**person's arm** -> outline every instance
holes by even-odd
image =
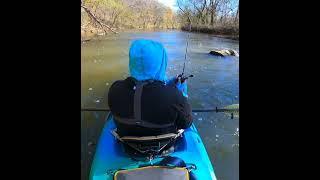
[[[124,88],[121,88],[122,81],[118,81],[120,80],[113,82],[109,89],[107,96],[108,101],[108,105],[112,114],[118,113],[120,112],[119,107],[123,106],[122,105],[122,104],[118,102],[120,102],[122,101],[118,99],[122,97],[122,96],[119,95],[119,92]]]
[[[180,93],[180,97],[178,99],[178,103],[173,105],[173,107],[177,113],[177,115],[176,124],[178,129],[185,129],[191,126],[192,122],[193,122],[192,115],[192,111],[191,106],[188,102],[187,98],[182,96]]]
[[[108,98],[107,97],[108,103],[108,107],[110,108],[111,112],[111,114],[114,110],[114,91],[115,93],[114,89],[116,82],[112,84],[109,89],[107,96]]]

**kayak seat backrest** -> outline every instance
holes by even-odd
[[[135,136],[124,136],[120,137],[117,133],[116,131],[117,129],[114,130],[110,132],[120,141],[124,143],[126,151],[130,154],[134,151],[130,151],[130,148],[137,151],[141,154],[151,155],[150,154],[156,155],[160,153],[164,150],[168,150],[174,143],[177,138],[181,137],[181,136],[184,131],[185,130],[180,130],[176,133],[170,133],[161,135],[153,136],[141,136],[143,137]]]
[[[169,134],[165,134],[156,136],[146,136],[142,137],[132,136],[125,136],[121,137],[122,140],[128,142],[143,142],[154,141],[158,141],[168,139],[174,138],[178,135],[174,133],[167,133]]]
[[[150,136],[124,136],[120,137],[117,132],[117,129],[115,129],[110,132],[118,139],[118,140],[128,142],[140,142],[157,141],[167,139],[177,138],[177,137],[181,136],[184,131],[183,129],[179,129],[177,133],[169,133],[160,135]]]

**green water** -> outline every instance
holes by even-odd
[[[185,74],[194,74],[194,77],[188,81],[189,100],[193,108],[202,108],[221,107],[239,102],[239,57],[233,57],[224,58],[211,56],[207,53],[212,49],[217,48],[225,48],[237,50],[239,53],[239,42],[232,40],[220,38],[204,34],[189,33],[177,31],[164,31],[160,32],[130,32],[104,37],[82,44],[81,55],[81,66],[82,70],[81,77],[81,99],[82,107],[108,107],[106,97],[109,87],[115,80],[127,78],[128,74],[128,51],[130,43],[135,39],[140,38],[156,40],[162,42],[167,50],[169,59],[167,73],[168,77],[174,76],[182,71],[185,52],[186,41],[189,41],[188,53]],[[193,113],[194,121],[204,142],[215,170],[217,178],[223,180],[234,180],[239,179],[239,118],[231,119],[229,114],[211,112],[213,113]],[[98,112],[82,112],[81,121],[81,157],[82,179],[87,179],[95,149],[95,144],[98,140],[102,128],[104,124],[106,113]]]

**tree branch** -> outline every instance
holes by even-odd
[[[186,14],[189,22],[189,31],[191,31],[191,20],[189,12],[184,11],[180,6],[179,1],[180,0],[177,0],[177,4],[179,9],[185,14]]]
[[[105,27],[106,27],[110,30],[116,34],[119,32],[114,31],[111,27],[103,23],[95,17],[91,11],[85,6],[81,4],[81,6],[89,15],[93,20],[99,24],[104,31],[106,33],[107,33],[104,28]]]

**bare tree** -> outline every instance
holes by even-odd
[[[237,10],[234,22],[237,22],[239,18],[239,0],[238,3]]]
[[[207,0],[191,0],[191,2],[194,8],[196,9],[198,18],[198,24],[199,22],[203,24],[207,23],[205,21],[205,19],[204,12],[207,6]]]
[[[83,0],[81,4],[82,14],[82,28],[85,29],[94,31],[97,29],[99,30],[116,32],[116,28],[158,28],[156,27],[168,28],[177,27],[178,21],[174,21],[175,13],[171,10],[169,14],[168,7],[166,7],[160,3],[156,0]],[[192,12],[188,10],[188,22],[191,22]]]
[[[221,0],[210,0],[210,9],[209,7],[210,11],[210,17],[211,15],[210,21],[210,23],[213,27],[215,20],[215,19],[217,15],[217,10],[219,3],[220,5]]]
[[[105,33],[107,33],[107,31],[103,28],[105,27],[112,31],[112,32],[117,33],[119,32],[114,31],[111,27],[105,24],[100,20],[91,12],[89,8],[84,5],[83,6],[83,1],[81,1],[81,6],[85,11],[86,12],[87,12],[90,18],[95,22],[100,25],[100,26]]]
[[[183,14],[187,16],[188,23],[189,29],[190,32],[192,24],[191,17],[191,10],[189,9],[188,0],[177,0],[177,4],[179,9],[181,10]]]

